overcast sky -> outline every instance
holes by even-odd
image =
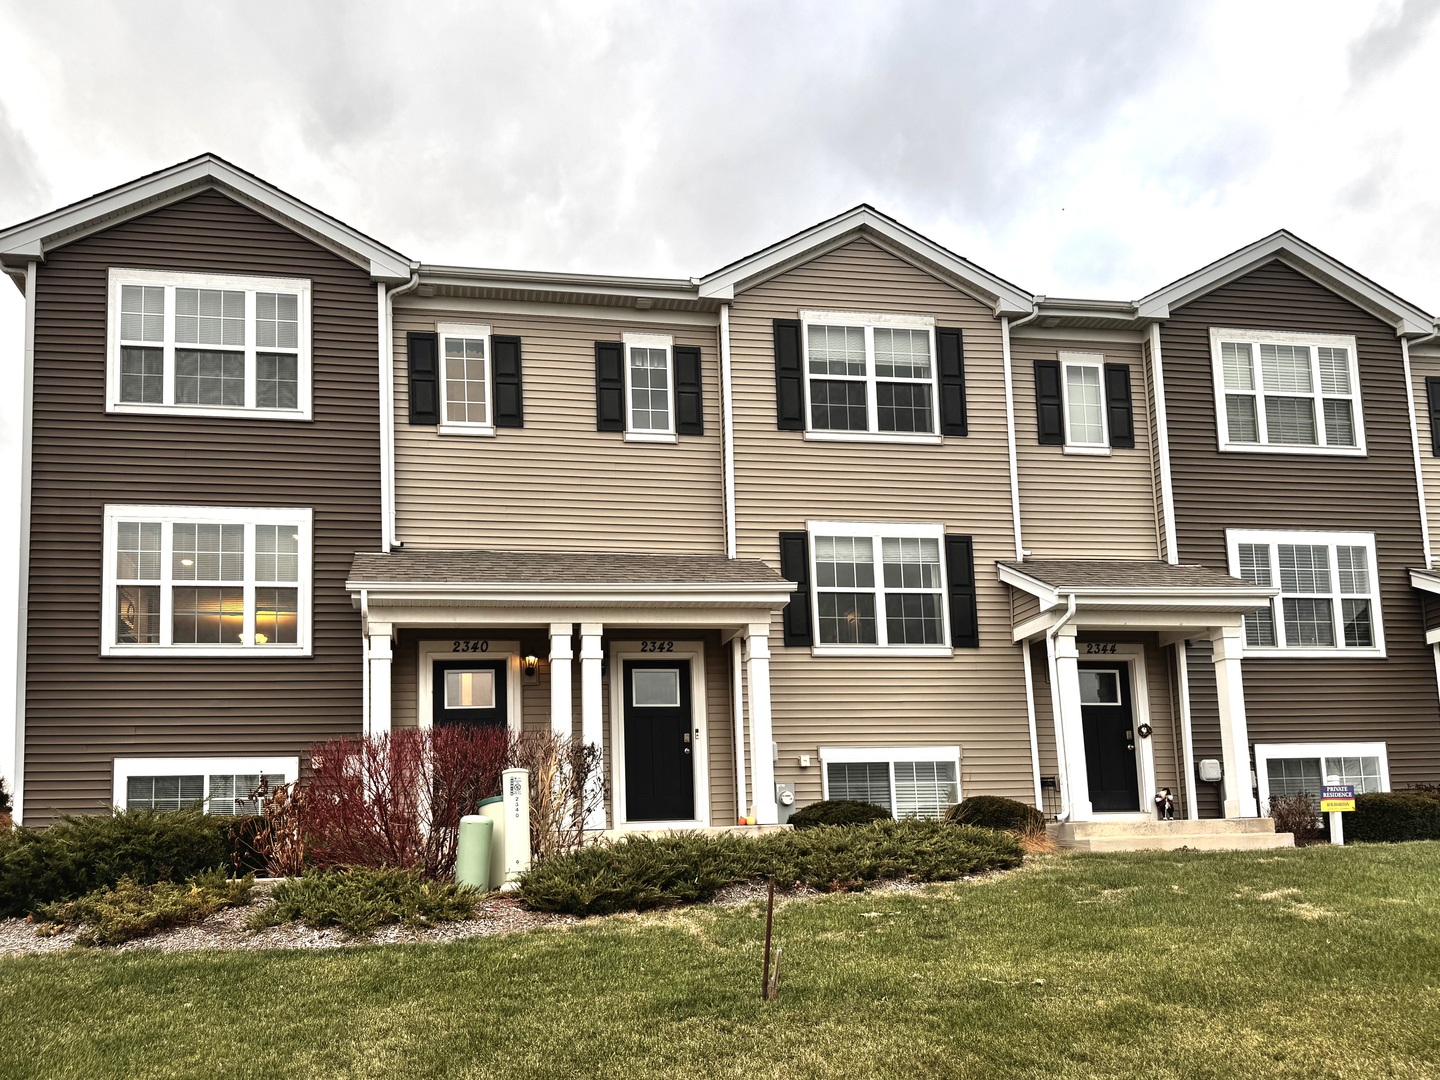
[[[0,0],[0,226],[8,225],[209,149],[409,255],[432,263],[695,276],[864,200],[1031,292],[1131,300],[1273,229],[1285,226],[1429,311],[1440,311],[1440,142],[1435,133],[1440,0],[1262,2],[846,3],[727,2],[577,3],[188,3]],[[0,281],[0,498],[15,501],[22,336],[19,292]],[[13,656],[13,571],[0,572],[0,664]],[[0,566],[14,565],[14,514],[0,516]]]

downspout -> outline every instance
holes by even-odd
[[[1066,763],[1066,750],[1064,721],[1058,684],[1055,656],[1055,639],[1061,629],[1072,620],[1076,613],[1077,602],[1075,594],[1071,592],[1066,611],[1046,633],[1047,643],[1047,662],[1051,688],[1052,708],[1057,744],[1057,758],[1061,804],[1057,820],[1066,821],[1070,814],[1069,781]]]
[[[389,288],[382,282],[377,284],[379,304],[380,418],[381,453],[382,547],[386,552],[404,546],[396,535],[393,336],[393,298],[417,288],[420,279],[418,264],[412,264],[410,281],[401,286]]]
[[[25,737],[27,690],[28,600],[30,549],[32,461],[35,367],[35,338],[37,295],[37,262],[31,261],[26,265],[25,278],[26,304],[24,330],[23,379],[23,410],[20,477],[17,615],[17,655],[15,671],[16,702],[13,717],[13,774],[10,778],[12,793],[12,819],[15,826],[23,824],[25,781]]]

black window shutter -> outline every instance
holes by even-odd
[[[948,535],[945,537],[950,615],[951,645],[956,648],[979,648],[977,596],[972,537]]]
[[[1104,372],[1110,441],[1111,448],[1133,449],[1135,444],[1130,366],[1126,364],[1104,364]]]
[[[968,420],[965,390],[963,345],[963,332],[959,329],[947,329],[937,328],[935,332],[938,361],[941,427],[941,434],[948,436],[968,436]]]
[[[808,548],[808,537],[806,531],[782,531],[779,535],[781,570],[782,576],[798,585],[784,611],[783,620],[784,632],[783,645],[809,647],[812,643]]]
[[[409,423],[413,425],[437,425],[440,421],[438,383],[439,372],[438,353],[438,334],[434,332],[408,332],[407,340]]]
[[[625,431],[624,376],[624,345],[618,342],[595,342],[597,431]]]
[[[674,367],[676,410],[676,432],[681,435],[704,435],[701,366],[701,349],[695,346],[674,346],[672,350]]]
[[[1036,360],[1034,364],[1038,433],[1038,442],[1043,445],[1064,445],[1063,407],[1063,399],[1061,377],[1061,363],[1057,360]]]
[[[1440,377],[1426,377],[1426,384],[1427,399],[1433,455],[1440,458]]]
[[[777,429],[782,430],[805,430],[805,397],[801,339],[801,324],[799,320],[778,320],[773,321],[777,406]]]
[[[491,341],[492,355],[492,375],[494,410],[494,427],[499,428],[523,428],[523,396],[521,350],[521,338],[513,336],[492,335]]]

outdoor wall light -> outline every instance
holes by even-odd
[[[528,678],[534,678],[537,672],[538,660],[536,656],[532,655],[526,655],[523,660],[524,670],[524,675]]]

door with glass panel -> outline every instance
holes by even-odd
[[[487,660],[453,660],[435,661],[432,670],[432,718],[435,726],[468,725],[504,727],[507,722],[507,661],[503,659]]]
[[[627,821],[691,821],[695,819],[694,744],[689,660],[625,661],[623,674],[625,789],[625,812]]]
[[[1140,809],[1134,724],[1128,662],[1114,662],[1103,664],[1081,663],[1079,673],[1081,708],[1090,801],[1095,812],[1136,812]]]

